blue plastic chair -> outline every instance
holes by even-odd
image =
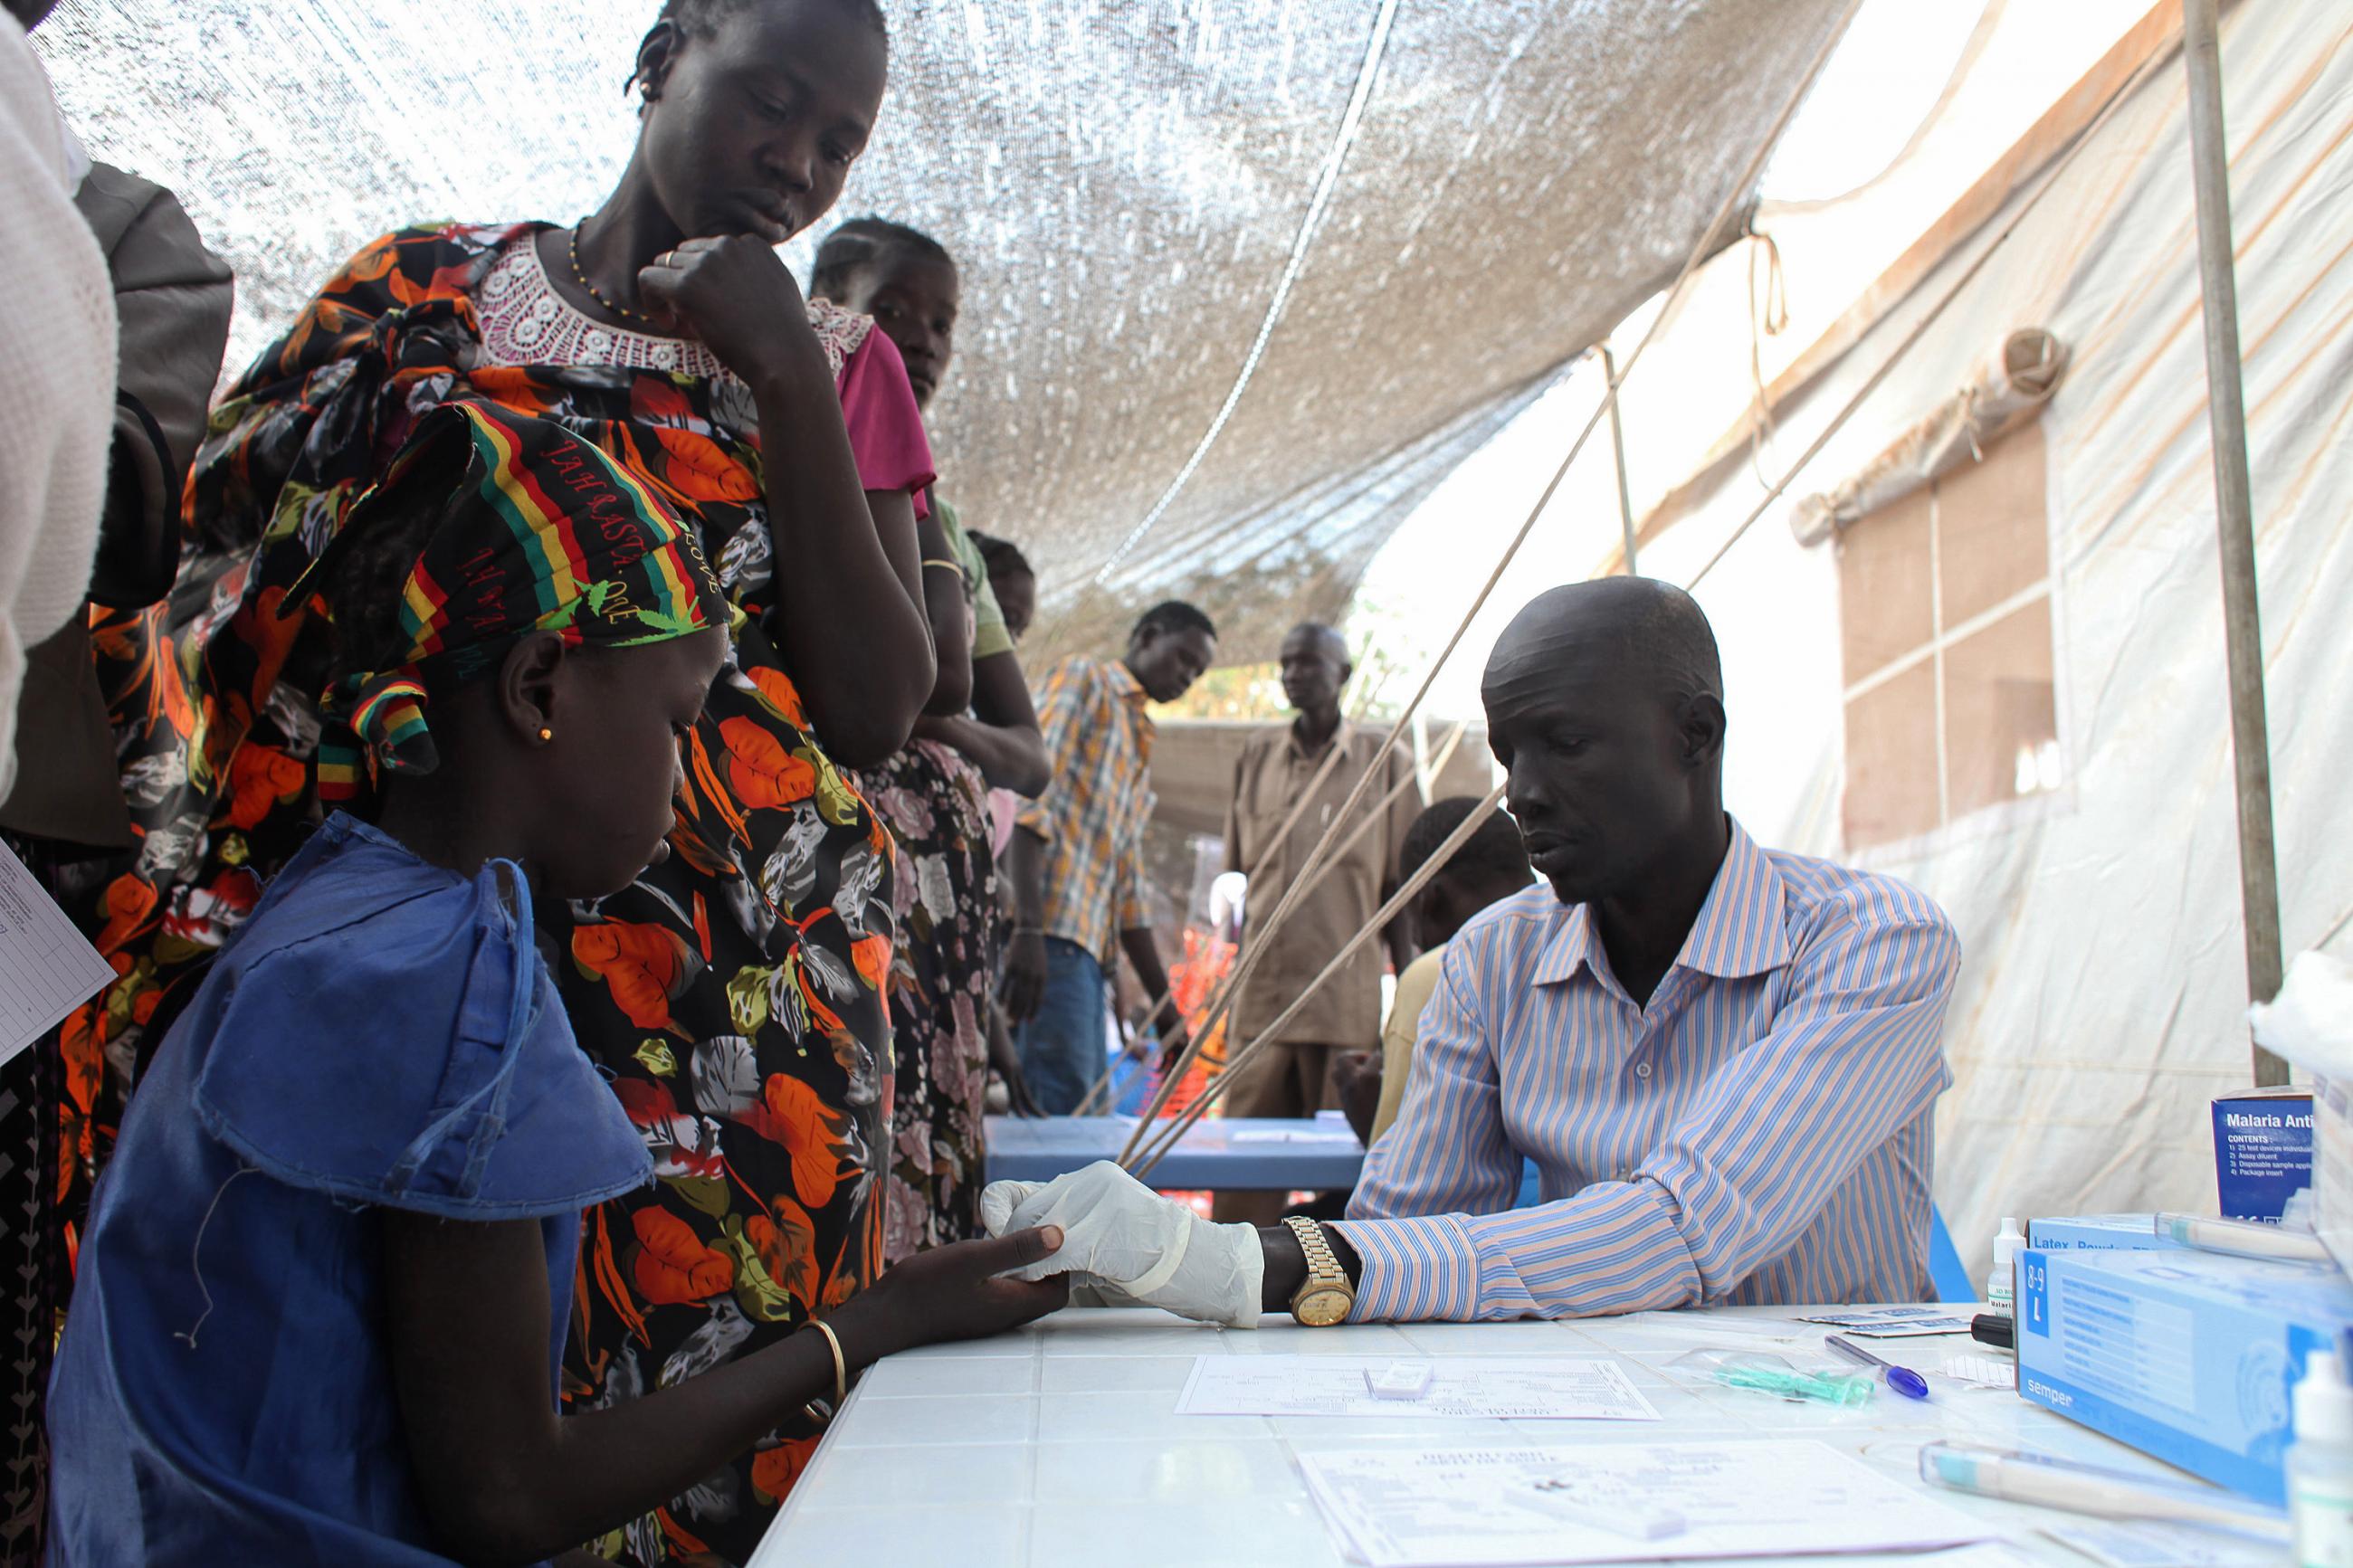
[[[1930,1248],[1931,1279],[1937,1301],[1956,1303],[1979,1301],[1976,1288],[1961,1261],[1940,1211],[1932,1205]]]

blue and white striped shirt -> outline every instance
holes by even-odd
[[[1735,822],[1726,858],[1674,964],[1642,1007],[1619,984],[1586,907],[1564,905],[1542,884],[1482,913],[1450,943],[1438,989],[1424,1011],[1403,1109],[1368,1155],[1342,1232],[1361,1257],[1356,1320],[1482,1320],[1603,1314],[1704,1303],[1838,1303],[1921,1300],[1926,1289],[1934,1101],[1951,1080],[1939,1043],[1960,952],[1951,923],[1932,900],[1900,881],[1756,846]],[[1543,1204],[1513,1211],[1524,1155],[1538,1165]]]

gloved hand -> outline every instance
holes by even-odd
[[[1071,1274],[1075,1299],[1093,1298],[1103,1305],[1152,1305],[1191,1319],[1242,1329],[1258,1326],[1263,1275],[1263,1254],[1256,1228],[1245,1224],[1216,1225],[1153,1192],[1112,1162],[1100,1162],[1045,1184],[1001,1181],[986,1187],[980,1203],[982,1223],[991,1236],[1051,1224],[1064,1231],[1063,1246],[1056,1252],[1015,1272],[1018,1278],[1035,1279],[1063,1271]]]

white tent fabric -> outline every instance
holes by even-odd
[[[835,217],[872,211],[934,231],[964,261],[967,302],[961,360],[934,415],[945,482],[971,523],[1021,539],[1044,568],[1047,616],[1070,638],[1103,632],[1146,597],[1190,589],[1231,624],[1233,651],[1271,640],[1296,613],[1337,615],[1371,552],[1430,486],[1683,262],[1846,7],[1842,0],[1497,0],[1473,6],[1368,0],[1017,0],[1017,4],[892,5],[892,89],[877,138]],[[234,363],[260,348],[343,256],[385,227],[433,217],[572,219],[597,202],[627,157],[634,123],[621,88],[653,0],[66,0],[36,39],[93,153],[172,186],[239,274]],[[1297,281],[1233,410],[1197,471],[1099,589],[1089,584],[1177,477],[1239,382],[1295,249]],[[1316,226],[1305,222],[1356,98],[1363,110]]]
[[[1812,546],[1831,539],[1837,531],[1924,488],[1939,476],[1981,459],[1985,449],[2036,416],[2056,390],[2067,366],[2067,349],[2050,333],[2035,327],[2007,332],[1981,369],[1964,387],[1905,431],[1863,469],[1830,490],[1800,500],[1790,519],[1791,531],[1799,542]]]
[[[1767,843],[1840,856],[1842,727],[1838,570],[1831,546],[1801,547],[1786,523],[1799,497],[1858,472],[1918,418],[1972,380],[1989,338],[2014,325],[2045,326],[2073,352],[2067,375],[2043,413],[2063,791],[2045,804],[1957,824],[1899,851],[1862,857],[1935,895],[1959,923],[1967,957],[1946,1040],[1957,1081],[1941,1106],[1936,1191],[1966,1258],[1981,1268],[2000,1215],[2175,1207],[2211,1212],[2215,1194],[2207,1100],[2251,1082],[2229,726],[2182,66],[2171,51],[1981,274],[1699,593],[1724,645],[1734,726],[1727,785],[1732,807]],[[2343,107],[2353,96],[2353,19],[2328,0],[2270,0],[2228,12],[2222,39],[2285,945],[2346,951],[2353,908],[2353,834],[2341,782],[2353,767],[2353,648],[2341,615],[2353,589],[2353,222],[2341,197],[2353,178]],[[1956,249],[1795,404],[1783,406],[1764,468],[1774,476],[1814,438],[1983,243],[1983,232]],[[1683,581],[1751,510],[1762,492],[1743,462],[1641,556],[1645,572]]]

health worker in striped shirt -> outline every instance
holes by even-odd
[[[1345,1221],[1211,1226],[1103,1163],[1039,1188],[1000,1183],[983,1197],[992,1232],[1052,1222],[1067,1233],[1063,1248],[1025,1272],[1073,1271],[1078,1299],[1151,1305],[1240,1327],[1284,1310],[1304,1323],[1574,1316],[1713,1303],[1844,1303],[1920,1300],[1926,1292],[1934,1103],[1950,1079],[1939,1041],[1960,954],[1953,926],[1931,900],[1891,879],[1758,847],[1722,808],[1726,720],[1716,643],[1698,605],[1680,590],[1643,579],[1613,578],[1554,589],[1525,607],[1498,641],[1482,683],[1492,743],[1541,885],[1489,908],[1453,940],[1426,1012],[1399,1119],[1371,1150]],[[1543,1202],[1514,1210],[1523,1156],[1537,1164]]]

